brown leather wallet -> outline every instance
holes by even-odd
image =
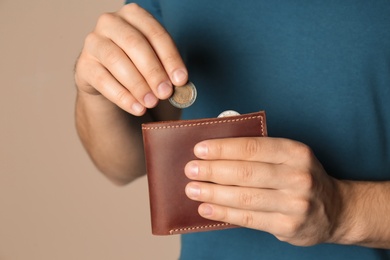
[[[199,202],[193,201],[188,198],[185,193],[185,187],[190,180],[184,175],[184,167],[190,161],[196,159],[193,153],[194,146],[200,141],[210,139],[233,137],[254,137],[267,136],[265,112],[260,110],[260,112],[228,117],[193,120],[184,120],[149,123],[142,125],[149,191],[150,207],[151,211],[152,233],[155,235],[166,235],[215,230],[236,227],[228,223],[218,222],[202,218],[198,213]]]

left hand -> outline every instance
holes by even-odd
[[[332,236],[338,224],[338,214],[341,208],[340,197],[337,187],[337,180],[328,175],[309,147],[296,141],[286,139],[263,137],[257,138],[233,138],[209,140],[198,143],[194,149],[194,153],[200,160],[190,161],[185,168],[185,175],[193,181],[186,186],[186,194],[190,199],[203,202],[199,207],[199,213],[202,217],[268,232],[274,235],[280,240],[296,245],[306,246],[326,242],[332,242]]]

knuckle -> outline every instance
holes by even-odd
[[[124,5],[122,8],[122,9],[124,12],[135,13],[139,12],[142,8],[136,3],[131,3]]]
[[[313,152],[310,147],[302,143],[296,143],[296,144],[292,150],[296,157],[303,159],[307,161],[312,159],[314,155]]]
[[[214,175],[213,170],[212,164],[208,163],[204,166],[204,169],[202,166],[201,171],[202,173],[202,167],[204,172],[204,177],[208,180],[213,180]]]
[[[315,184],[314,181],[314,179],[312,175],[309,171],[304,171],[296,174],[295,175],[295,181],[296,185],[300,187],[303,190],[308,191],[313,189]]]
[[[245,182],[251,182],[253,179],[254,174],[254,170],[251,164],[246,164],[242,167],[237,169],[237,174],[240,179]]]
[[[300,223],[296,221],[290,220],[291,221],[286,221],[284,225],[284,237],[291,238],[296,237],[301,226],[301,224]]]
[[[221,207],[223,208],[220,208],[217,215],[216,216],[216,220],[224,222],[228,222],[230,216],[229,211],[229,209],[225,208]]]
[[[305,216],[309,215],[310,211],[311,213],[312,204],[309,200],[301,199],[297,200],[293,203],[293,205],[294,209],[298,212],[298,214]]]
[[[127,90],[123,89],[121,90],[120,90],[116,93],[116,97],[117,103],[120,107],[129,107],[132,101]]]
[[[259,148],[258,141],[254,138],[249,138],[246,143],[244,147],[244,154],[246,154],[248,158],[253,158],[251,157],[257,156],[255,155],[259,152]]]
[[[145,40],[144,39],[138,32],[134,31],[130,31],[126,33],[125,32],[122,36],[122,39],[127,48],[132,49],[137,49],[139,48],[145,44]]]
[[[247,227],[252,227],[254,222],[254,217],[252,212],[248,211],[244,211],[242,214],[242,218],[241,220],[242,226]]]
[[[97,32],[91,32],[85,37],[84,41],[83,52],[89,53],[92,54],[96,52],[96,50],[99,50],[100,48],[99,44],[100,46],[102,43],[102,39]]]
[[[147,86],[146,87],[146,82],[142,79],[137,79],[139,80],[134,80],[131,85],[130,87],[129,85],[129,90],[132,92],[138,93],[142,93],[146,92]]]
[[[161,62],[164,64],[173,64],[178,63],[179,59],[178,55],[172,53],[170,54],[169,54],[161,58]]]
[[[104,57],[103,55],[104,62],[108,65],[113,65],[119,62],[121,58],[120,54],[114,48],[110,48],[108,45],[105,49],[104,47],[103,53]]]
[[[253,199],[252,195],[244,192],[241,192],[239,195],[239,206],[245,208],[246,208],[252,205],[253,201]]]
[[[107,41],[100,37],[96,33],[92,32],[92,33],[88,34],[85,40],[85,48],[87,52],[89,52],[95,56],[101,62],[105,63],[109,65],[112,65],[118,62],[121,58],[121,54],[119,50],[120,49],[115,48],[115,45],[111,44],[111,42]]]
[[[151,67],[150,67],[145,75],[145,79],[146,77],[149,81],[151,79],[156,83],[154,84],[158,84],[160,81],[160,77],[158,76],[164,73],[163,69],[159,66],[153,66]]]
[[[163,39],[168,39],[170,38],[169,35],[166,30],[165,31],[162,27],[150,26],[148,29],[148,34],[150,37],[158,40]]]
[[[110,92],[111,90],[111,85],[109,79],[106,74],[97,72],[101,69],[97,68],[96,67],[96,71],[92,71],[90,76],[88,77],[91,79],[90,82],[95,88],[100,90],[103,92]]]
[[[98,17],[97,24],[97,28],[105,27],[107,24],[111,24],[116,18],[116,14],[107,12],[102,14]]]
[[[125,5],[121,10],[122,13],[123,11],[125,16],[129,15],[130,16],[141,16],[143,19],[145,28],[146,28],[147,33],[148,37],[159,38],[170,38],[168,32],[161,26],[155,26],[156,24],[154,23],[155,19],[152,14],[151,14],[146,10],[144,9],[139,5],[135,3],[132,3]]]
[[[212,146],[212,152],[216,157],[220,157],[224,155],[223,154],[224,150],[222,145],[218,142],[216,143],[214,143],[216,144]]]
[[[210,188],[206,188],[202,189],[201,196],[202,196],[204,200],[205,199],[211,202],[215,200],[215,196],[216,194],[214,193],[214,189],[209,187]]]
[[[89,47],[87,46],[92,46],[96,45],[97,37],[97,35],[93,32],[89,33],[85,38],[84,42],[84,46]]]

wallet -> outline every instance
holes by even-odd
[[[198,142],[209,139],[237,137],[258,137],[267,136],[266,117],[264,110],[259,112],[219,118],[215,118],[156,122],[143,124],[142,128],[149,193],[152,234],[157,235],[167,235],[216,230],[237,227],[231,224],[206,219],[201,217],[198,213],[199,202],[191,200],[185,195],[185,186],[191,181],[185,176],[184,167],[189,161],[197,159],[194,155],[193,148]]]

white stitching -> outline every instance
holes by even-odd
[[[181,232],[193,230],[202,229],[217,227],[228,226],[233,225],[229,223],[220,223],[218,224],[212,224],[204,226],[199,226],[183,228],[173,229],[168,232],[171,234],[173,234],[177,232]]]
[[[175,125],[159,126],[153,127],[143,126],[142,129],[145,130],[158,130],[175,128],[194,127],[194,126],[209,125],[213,124],[228,123],[242,121],[247,120],[256,119],[260,118],[263,123],[263,117],[261,116],[251,116],[253,117],[248,117],[233,119],[219,120],[215,121],[211,121],[196,123],[180,125]],[[264,133],[263,124],[261,124],[262,132],[263,133]]]

